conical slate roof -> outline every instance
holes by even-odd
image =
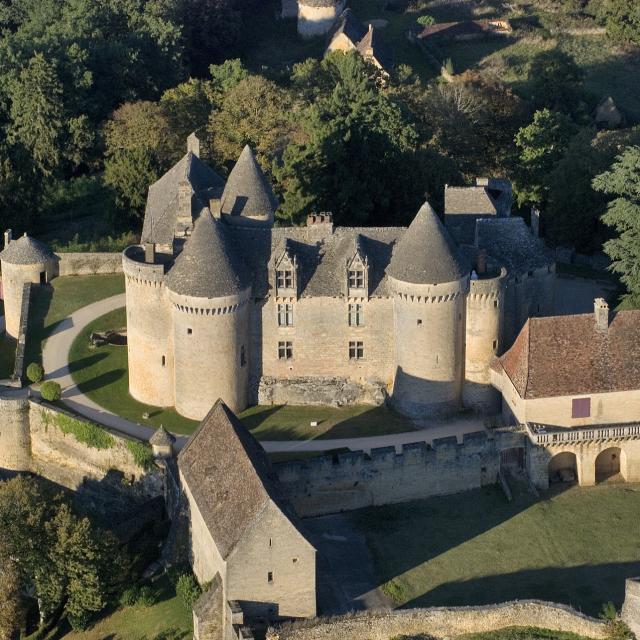
[[[164,280],[169,290],[182,295],[206,298],[224,297],[240,293],[250,284],[246,267],[233,250],[231,243],[226,239],[224,226],[214,219],[208,210],[204,210],[196,221],[192,235]]]
[[[463,277],[467,270],[466,266],[453,241],[429,203],[425,202],[408,228],[395,247],[386,273],[397,280],[417,284],[437,284],[457,281]]]
[[[175,437],[171,434],[161,425],[156,431],[150,439],[149,442],[151,445],[162,446],[167,446],[172,445],[175,441]]]
[[[0,254],[0,260],[6,263],[20,265],[45,263],[55,257],[53,251],[45,244],[25,234],[17,240],[12,240],[9,244]]]
[[[233,216],[240,216],[249,218],[272,219],[278,206],[278,202],[269,183],[255,157],[250,147],[246,144],[236,164],[229,175],[222,197],[221,204],[222,213]]]

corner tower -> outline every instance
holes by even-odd
[[[246,144],[236,164],[229,175],[221,200],[221,213],[225,222],[238,226],[265,227],[269,228],[273,225],[275,212],[278,207],[278,203],[271,186],[255,157],[250,147]]]
[[[193,419],[203,419],[218,398],[222,398],[234,412],[241,412],[248,404],[249,356],[249,303],[251,292],[250,277],[245,265],[237,256],[223,224],[213,218],[209,211],[204,210],[196,221],[193,232],[165,279],[169,299],[172,308],[176,409],[180,414]]]
[[[464,355],[465,297],[469,288],[469,271],[448,233],[429,204],[425,203],[395,248],[387,271],[394,294],[394,315],[396,338],[396,371],[391,401],[400,411],[412,417],[422,417],[445,414],[459,409],[461,401]]]

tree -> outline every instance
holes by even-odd
[[[430,26],[434,24],[435,24],[436,20],[435,19],[432,15],[426,14],[422,14],[424,15],[419,16],[417,20],[417,23],[423,26]]]
[[[41,364],[35,362],[31,362],[28,366],[26,371],[27,377],[31,382],[35,383],[39,383],[43,379],[44,375],[44,370]]]
[[[634,306],[640,305],[640,244],[637,239],[640,235],[640,146],[631,146],[616,158],[610,169],[597,176],[592,182],[595,190],[613,197],[612,201],[608,204],[606,213],[602,217],[602,221],[616,232],[617,236],[604,244],[604,250],[611,257],[613,270],[621,275],[621,279],[627,289],[627,301]]]
[[[638,8],[638,4],[636,0],[602,0],[596,4],[596,17],[606,25],[607,35],[616,42],[626,42],[640,45],[640,12]]]
[[[583,94],[583,83],[584,73],[571,56],[559,49],[553,49],[538,53],[531,63],[528,73],[528,81],[531,87],[533,103],[536,109],[546,108],[569,114],[577,113]]]
[[[62,148],[64,136],[64,109],[62,99],[63,88],[58,78],[55,65],[47,61],[42,54],[36,54],[21,72],[12,92],[11,103],[9,134],[10,141],[21,144],[28,150],[34,161],[36,167],[45,175],[51,175],[59,169],[62,162],[63,153]]]
[[[536,112],[531,123],[518,131],[515,140],[519,155],[514,184],[514,189],[519,205],[532,204],[542,207],[545,203],[548,190],[547,177],[564,154],[572,137],[576,134],[577,128],[567,115],[547,109],[543,109]]]
[[[6,560],[0,563],[0,640],[12,640],[15,636],[15,632],[20,629],[24,615],[24,606],[20,589],[19,573],[16,564],[13,560]]]

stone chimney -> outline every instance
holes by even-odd
[[[200,142],[195,132],[193,132],[188,136],[187,141],[187,152],[192,154],[197,157],[201,156],[200,155]]]
[[[608,331],[609,323],[609,307],[606,301],[602,298],[596,298],[594,301],[594,311],[596,326],[598,330],[604,332]]]
[[[149,264],[155,264],[155,243],[147,242],[144,245],[145,258],[145,262]]]
[[[178,188],[178,220],[191,222],[192,216],[192,189],[190,183],[185,180],[179,183]]]
[[[209,208],[213,217],[216,218],[221,218],[221,198],[210,198],[209,203]]]
[[[4,233],[4,246],[5,248],[9,245],[13,238],[12,235],[12,231],[11,229],[7,229]]]
[[[531,232],[534,238],[540,238],[540,211],[535,207],[531,207]]]

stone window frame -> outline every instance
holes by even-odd
[[[277,321],[279,327],[289,327],[294,325],[293,317],[293,304],[289,303],[277,303]]]
[[[273,584],[274,582],[274,572],[272,571],[268,571],[267,574],[267,580],[268,584]]]
[[[289,340],[284,341],[278,341],[278,360],[289,360],[293,359],[293,342]]]
[[[365,283],[365,270],[362,268],[350,268],[348,272],[348,281],[349,289],[364,289]]]
[[[276,286],[278,290],[283,289],[293,289],[293,269],[276,269]]]
[[[350,361],[358,361],[364,359],[364,341],[360,340],[349,341],[349,347],[348,352]]]
[[[349,326],[354,327],[360,327],[364,326],[364,305],[361,303],[348,303],[348,322]]]

